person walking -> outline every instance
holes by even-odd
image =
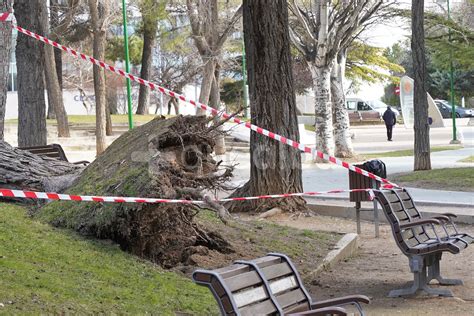
[[[388,141],[392,141],[392,135],[393,127],[396,123],[396,116],[395,112],[392,111],[390,106],[388,106],[382,117],[385,123],[387,131],[387,137]]]

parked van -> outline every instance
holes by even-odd
[[[355,112],[357,111],[363,113],[378,113],[381,117],[386,110],[388,105],[381,101],[377,100],[366,100],[359,98],[346,98],[346,107],[349,113]],[[392,107],[392,111],[399,117],[399,111]]]

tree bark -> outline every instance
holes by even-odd
[[[427,82],[426,57],[424,27],[424,0],[412,1],[412,38],[411,43],[414,74],[414,162],[414,170],[431,170],[430,149],[430,138],[429,134],[430,128],[428,120]]]
[[[354,154],[350,132],[350,123],[348,113],[345,104],[345,94],[343,84],[343,80],[345,76],[346,50],[342,50],[339,54],[334,64],[331,74],[331,93],[333,104],[334,130],[335,148],[335,156],[346,158],[354,156]]]
[[[203,69],[203,73],[201,85],[201,89],[199,98],[199,102],[207,105],[209,101],[210,95],[215,74],[216,63],[212,57],[207,58],[203,57],[203,60],[206,60]],[[206,111],[199,108],[196,109],[196,115],[206,115]]]
[[[154,44],[155,46],[157,28],[150,25],[145,25],[143,38],[144,37],[142,57],[141,68],[141,78],[147,80],[151,77],[152,69],[152,55]],[[142,115],[149,114],[149,109],[150,91],[148,87],[140,84],[138,106],[136,114]]]
[[[58,135],[60,137],[70,137],[68,122],[68,119],[64,104],[62,90],[62,61],[60,58],[59,70],[57,60],[58,58],[54,48],[49,45],[44,45],[45,53],[45,76],[48,95],[48,112],[47,119],[56,119],[57,123]],[[50,38],[56,41],[59,39],[54,35],[52,30],[57,26],[59,17],[58,14],[58,4],[53,2],[50,8],[50,20],[46,14],[45,17],[45,24]],[[44,1],[44,11],[48,10]]]
[[[330,78],[331,68],[330,66],[318,66],[311,63],[310,65],[310,69],[314,86],[315,98],[315,121],[316,143],[316,149],[330,155],[334,155],[334,141],[332,113],[331,95],[330,91],[331,87],[331,82]],[[324,161],[316,157],[316,161],[322,162]]]
[[[83,167],[55,159],[42,156],[38,156],[22,150],[14,148],[5,142],[0,141],[0,187],[9,189],[32,190],[51,192],[60,192],[71,185],[73,181],[83,169]]]
[[[94,77],[94,84],[96,108],[96,150],[98,156],[106,150],[106,118],[107,114],[105,74],[103,68],[94,65],[93,71]],[[93,43],[93,52],[94,58],[101,60],[105,59],[106,28],[105,21],[109,14],[109,5],[108,0],[89,0],[89,6],[91,17],[94,36]]]
[[[211,89],[209,102],[211,107],[220,110],[221,105],[220,92],[220,72],[219,67],[216,67],[214,78]],[[225,137],[224,133],[220,133],[216,140],[215,153],[217,155],[222,155],[226,153]],[[215,117],[214,119],[214,123],[219,124],[221,118]],[[219,125],[218,130],[222,131],[222,125]]]
[[[12,39],[11,37],[12,31],[10,22],[4,22],[0,24],[0,91],[0,141],[4,139],[4,123],[6,108],[7,94],[9,71],[11,56],[11,49]],[[0,12],[6,12],[12,8],[12,0],[0,0]]]
[[[118,114],[118,97],[117,88],[114,78],[111,77],[116,75],[110,75],[106,74],[107,95],[107,103],[109,110],[112,115]]]
[[[54,48],[49,45],[45,45],[45,74],[48,91],[48,96],[49,104],[48,106],[54,109],[54,113],[57,121],[58,127],[58,137],[70,137],[67,114],[65,110],[63,99],[62,91],[57,77],[56,66],[54,55]]]
[[[24,147],[42,145],[46,145],[47,141],[45,92],[43,76],[44,70],[44,49],[42,43],[34,39],[24,35],[19,35],[17,40],[16,53],[18,76],[17,74],[18,82],[18,145]],[[18,0],[14,2],[15,16],[18,24],[31,31],[40,34],[45,34],[44,20],[43,16],[46,14],[40,0]]]
[[[291,60],[290,43],[288,28],[288,20],[287,1],[283,0],[270,1],[264,0],[243,0],[243,20],[246,51],[248,58],[247,70],[248,74],[252,123],[289,138],[298,141],[299,137]],[[298,150],[269,138],[252,132],[250,145],[251,149],[251,169],[249,182],[235,192],[234,196],[260,195],[281,193],[302,192],[301,155]],[[306,205],[303,198],[292,198],[279,200],[258,200],[251,202],[232,205],[232,211],[264,211],[277,207],[287,211],[302,211]]]
[[[105,110],[106,116],[106,136],[112,136],[113,134],[113,124],[111,116],[111,110],[110,110],[107,98],[107,87],[106,90],[105,94],[106,94],[105,98],[106,112]]]
[[[54,105],[53,107],[54,101],[50,99],[52,99],[52,95],[49,92],[48,86],[49,87],[48,81],[46,77],[46,69],[45,70],[44,79],[46,86],[46,90],[48,91],[47,96],[47,101],[48,99],[47,106],[47,113],[46,118],[49,120],[56,120],[56,115],[54,109]],[[45,62],[45,69],[46,67],[47,69],[46,61]],[[46,55],[46,49],[45,52],[45,58],[47,58]]]
[[[179,116],[166,120],[157,118],[122,135],[100,156],[84,170],[80,177],[68,191],[77,194],[89,195],[159,197],[167,199],[202,199],[202,197],[195,198],[190,192],[198,192],[206,190],[219,190],[232,174],[227,170],[221,170],[212,156],[212,149],[217,131],[208,128],[206,117]],[[74,229],[82,234],[115,241],[124,249],[136,255],[147,258],[168,268],[184,263],[188,264],[191,256],[202,247],[224,252],[232,251],[231,246],[217,233],[207,232],[192,220],[199,209],[192,205],[184,204],[151,203],[147,204],[133,203],[85,203],[53,202],[39,210],[37,216],[45,218],[54,225]]]

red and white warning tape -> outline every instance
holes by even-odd
[[[40,192],[27,191],[4,189],[0,189],[0,197],[12,198],[33,199],[72,201],[99,202],[104,203],[149,203],[154,204],[159,203],[204,204],[204,201],[175,199],[140,198],[136,197],[123,197],[101,196],[84,196],[64,194]],[[245,201],[251,200],[283,198],[312,196],[330,194],[336,194],[354,192],[368,192],[370,197],[373,198],[373,194],[372,189],[355,189],[353,190],[336,190],[317,192],[295,193],[270,195],[266,195],[250,197],[243,197],[229,198],[216,200],[216,202]]]
[[[109,65],[90,56],[80,53],[73,49],[65,46],[22,28],[13,22],[11,27],[19,32],[66,52],[70,55],[92,63],[100,67],[148,87],[152,90],[157,90],[162,93],[171,97],[177,98],[194,106],[201,109],[214,116],[220,116],[232,122],[239,124],[244,124],[244,126],[260,134],[280,142],[298,149],[303,152],[312,154],[314,157],[318,157],[375,180],[382,182],[385,188],[397,187],[398,186],[388,180],[362,169],[322,152],[295,141],[269,131],[248,122],[245,122],[226,113],[217,110],[202,103],[200,103],[153,83],[133,75],[115,67]],[[4,19],[8,17],[9,12],[2,14],[2,16],[7,15]]]
[[[0,22],[2,22],[6,21],[10,14],[10,12],[4,12],[6,13],[1,13],[0,16]]]

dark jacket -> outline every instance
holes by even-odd
[[[396,123],[396,114],[391,109],[387,109],[384,113],[382,117],[386,125],[391,126],[395,125]]]

